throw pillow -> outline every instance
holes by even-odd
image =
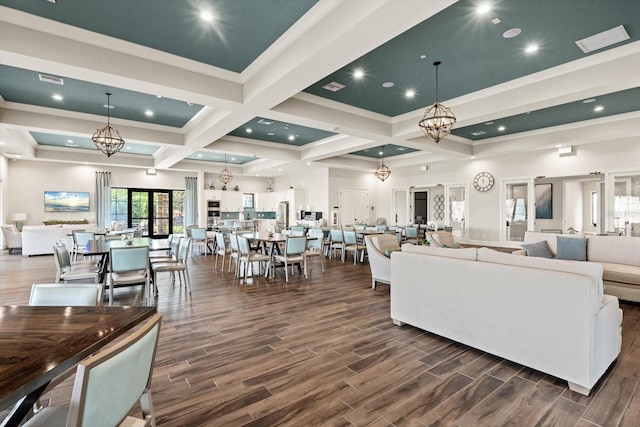
[[[580,261],[587,261],[587,238],[577,238],[557,236],[557,258],[560,259]]]
[[[553,254],[546,240],[543,240],[538,242],[527,244],[522,244],[521,246],[526,252],[527,256],[549,258],[554,258]]]
[[[397,251],[401,251],[401,248],[396,248],[394,249],[386,249],[384,252],[385,256],[390,257],[392,252]]]
[[[463,247],[458,243],[454,243],[452,244],[444,244],[443,247],[446,248],[450,248],[459,249]]]

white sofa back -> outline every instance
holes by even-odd
[[[621,314],[616,297],[602,295],[601,265],[591,263],[556,260],[546,260],[553,264],[545,265],[545,260],[536,260],[529,266],[523,257],[477,250],[478,261],[457,258],[459,249],[445,249],[439,256],[405,251],[393,253],[391,257],[391,316],[396,324],[406,323],[566,380],[572,389],[587,394],[621,350]]]
[[[73,247],[73,239],[71,235],[73,230],[83,230],[96,232],[97,228],[96,224],[64,224],[66,225],[36,226],[24,226],[22,236],[23,247],[22,252],[23,256],[49,254],[53,254],[53,247],[55,243],[61,240],[65,240],[67,247],[70,251]]]

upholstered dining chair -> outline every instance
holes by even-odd
[[[344,252],[353,252],[354,262],[354,266],[357,262],[359,252],[361,258],[360,262],[364,262],[364,256],[366,249],[365,244],[359,243],[356,235],[356,231],[348,230],[343,230],[344,244],[343,248]],[[344,255],[343,260],[344,262]]]
[[[227,256],[231,254],[231,249],[229,245],[226,240],[224,233],[220,232],[216,232],[215,235],[216,245],[216,249],[215,254],[216,256],[214,268],[217,269],[218,259],[221,255],[222,259],[222,264],[221,269],[224,270],[225,260]]]
[[[231,265],[232,261],[235,261],[235,275],[238,276],[239,267],[239,263],[238,261],[240,256],[239,252],[238,239],[238,235],[235,233],[231,233],[228,235],[229,239],[229,245],[231,249],[230,255],[228,271],[231,272]]]
[[[69,426],[80,427],[143,426],[155,426],[155,418],[150,388],[162,317],[160,314],[156,314],[139,327],[136,331],[108,349],[101,351],[79,363],[76,371],[76,375],[69,407],[55,406],[46,407],[32,417],[23,425],[30,427],[48,427]],[[138,401],[140,405],[142,418],[127,416]]]
[[[246,285],[248,274],[249,268],[253,268],[253,263],[257,262],[259,265],[259,272],[261,275],[263,265],[271,261],[271,256],[254,251],[252,251],[247,238],[242,236],[238,236],[239,261],[244,267],[244,282]]]
[[[117,286],[138,284],[143,282],[145,292],[148,292],[148,297],[151,292],[149,288],[149,246],[143,246],[137,247],[134,246],[130,247],[126,247],[110,248],[109,263],[110,268],[109,277],[109,305],[113,304],[113,288]]]
[[[330,229],[330,239],[331,241],[329,249],[329,256],[330,260],[335,255],[337,250],[340,250],[341,256],[342,261],[344,262],[344,246],[345,248],[343,233],[343,229]]]
[[[179,248],[177,253],[177,257],[176,261],[170,262],[151,263],[151,267],[153,274],[153,285],[155,289],[155,295],[158,295],[157,278],[158,273],[169,272],[172,274],[178,273],[180,286],[184,277],[185,286],[191,294],[190,277],[188,267],[188,259],[190,248],[191,250],[192,238],[186,237],[180,240]]]
[[[73,260],[77,260],[78,254],[83,254],[86,246],[89,240],[95,240],[95,235],[93,232],[79,231],[72,231],[73,240],[74,244],[73,253],[73,257],[72,255]]]
[[[56,267],[56,274],[55,283],[71,281],[98,282],[100,275],[101,268],[93,259],[90,263],[80,262],[72,263],[69,252],[64,244],[57,244],[53,246],[54,255],[54,259]]]
[[[285,277],[285,281],[288,282],[288,267],[292,265],[292,273],[293,271],[293,265],[303,263],[304,276],[307,277],[307,270],[305,252],[306,254],[307,236],[289,236],[286,240],[284,252],[279,255],[274,253],[273,257],[274,261],[278,261],[284,263]]]
[[[418,228],[416,227],[406,227],[405,226],[404,231],[405,242],[409,243],[418,244]]]
[[[208,241],[207,232],[206,228],[192,228],[191,231],[192,247],[193,245],[194,250],[192,250],[192,256],[196,247],[200,248],[200,254],[202,255],[204,247],[204,254],[206,257],[208,248],[207,247]]]
[[[316,257],[320,259],[321,267],[322,272],[324,272],[324,232],[320,229],[310,229],[308,233],[308,237],[316,239],[309,239],[307,243],[307,249],[305,252],[305,256],[308,260],[308,267],[309,271],[312,270],[312,259]]]
[[[101,306],[104,293],[104,284],[100,283],[64,284],[33,284],[32,287],[28,306]]]

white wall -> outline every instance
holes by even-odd
[[[328,218],[330,210],[329,196],[330,192],[329,183],[329,169],[324,167],[318,167],[312,166],[307,168],[303,168],[296,172],[279,177],[274,178],[273,192],[292,188],[298,190],[303,190],[305,194],[305,199],[302,203],[305,209],[309,207],[311,211],[320,211],[323,215],[323,219]],[[295,206],[296,210],[300,206]],[[301,203],[295,202],[299,205]]]
[[[329,175],[329,180],[328,184],[329,190],[329,206],[331,211],[339,209],[339,192],[341,188],[350,188],[367,189],[369,192],[369,203],[370,209],[368,223],[375,224],[377,218],[384,215],[379,214],[380,211],[390,211],[390,193],[389,196],[389,206],[380,207],[377,195],[377,188],[376,181],[382,183],[375,177],[373,173],[370,173],[340,169],[331,169]]]
[[[9,162],[8,171],[8,192],[7,213],[27,212],[27,225],[41,225],[43,221],[52,219],[67,220],[73,220],[86,219],[90,222],[95,222],[95,171],[112,171],[111,183],[113,187],[185,190],[185,176],[195,176],[195,173],[158,170],[155,176],[146,175],[146,169],[109,167],[98,167],[87,165],[82,165],[19,160]],[[44,191],[85,191],[90,193],[90,211],[76,213],[44,212]]]

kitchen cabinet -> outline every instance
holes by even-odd
[[[238,191],[221,191],[221,210],[225,212],[243,212],[243,193]]]

